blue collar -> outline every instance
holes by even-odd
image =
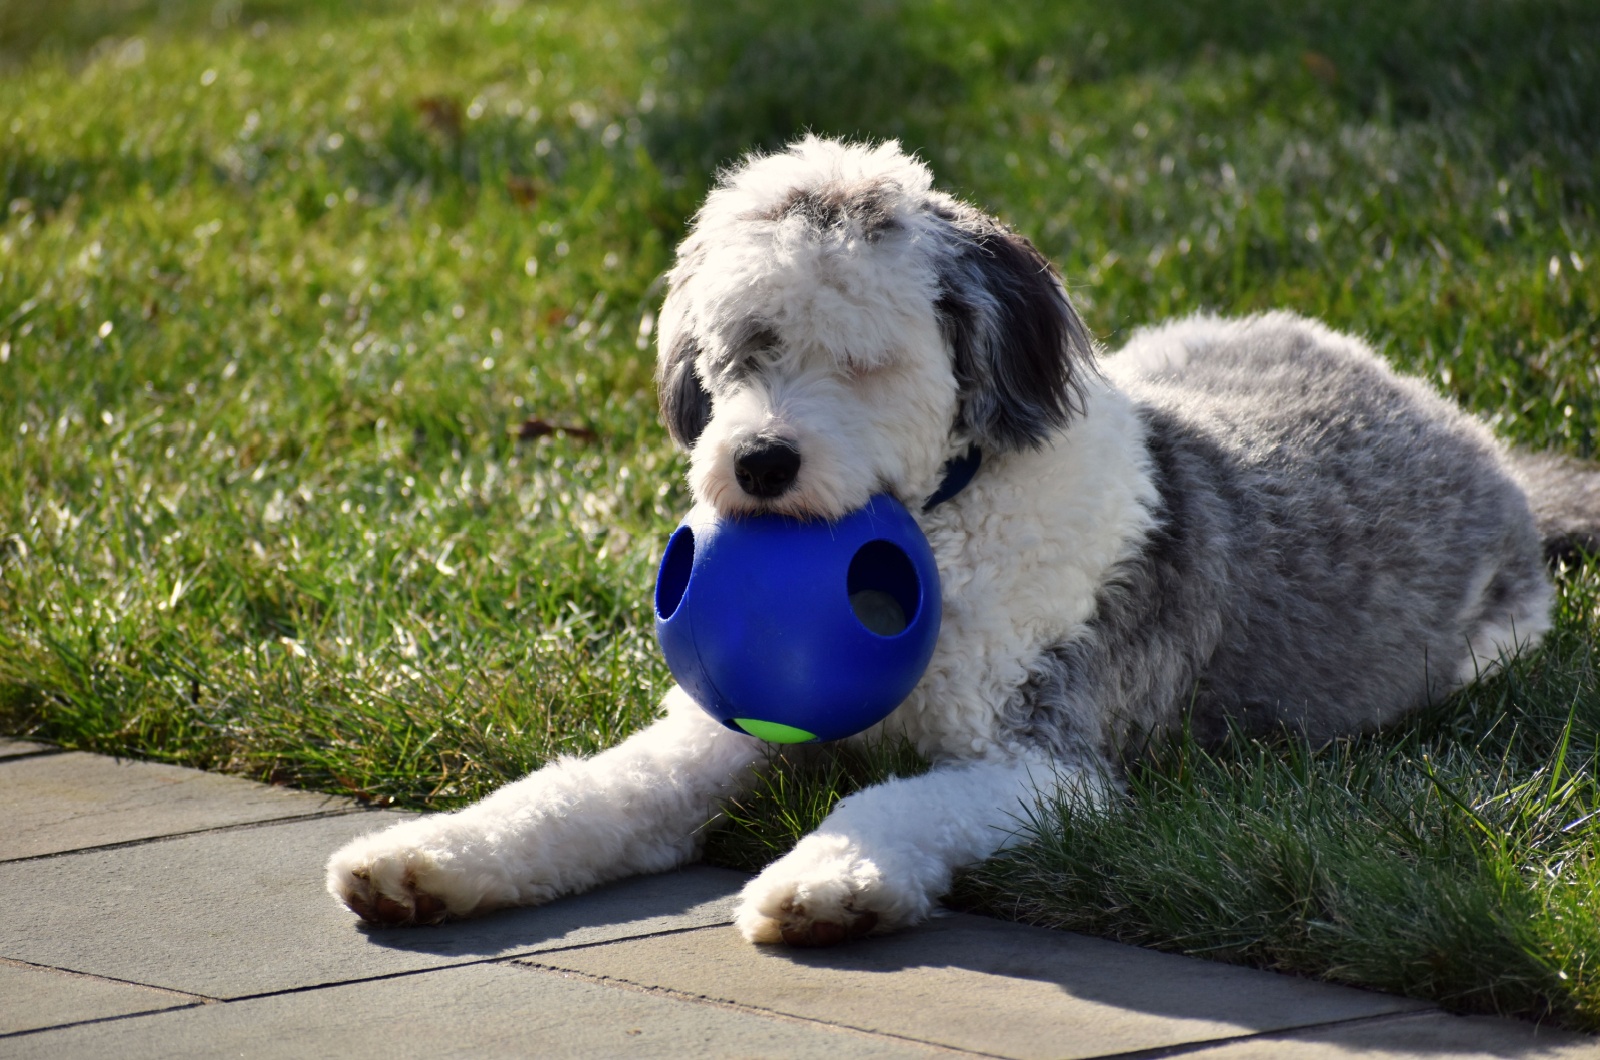
[[[982,454],[978,445],[972,444],[964,455],[949,460],[944,464],[942,481],[935,493],[925,502],[921,511],[926,512],[949,500],[963,490],[971,481],[978,471],[982,461]]]

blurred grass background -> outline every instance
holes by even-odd
[[[1183,312],[1291,308],[1365,335],[1398,365],[1425,375],[1518,443],[1592,457],[1600,421],[1596,200],[1600,135],[1600,7],[1577,0],[1124,3],[818,2],[355,3],[333,10],[309,0],[17,0],[0,8],[0,731],[428,808],[454,807],[554,755],[604,747],[649,720],[666,681],[646,605],[658,548],[688,500],[650,393],[650,341],[662,270],[717,165],[804,132],[901,140],[930,162],[943,185],[1001,214],[1060,264],[1089,325],[1112,348],[1137,326]],[[1398,730],[1313,751],[1291,745],[1174,746],[1135,766],[1126,810],[1089,822],[1036,806],[1028,844],[962,879],[963,905],[1189,952],[1409,992],[1453,1005],[1600,1026],[1595,897],[1600,583],[1588,564],[1562,572],[1561,621],[1548,649]],[[710,857],[751,868],[778,854],[852,786],[917,764],[882,747],[788,770],[711,831]]]

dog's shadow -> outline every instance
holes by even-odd
[[[1056,991],[1073,1002],[1060,1005],[1062,1043],[1072,1040],[1074,1027],[1093,1028],[1095,1038],[1131,1040],[1170,1032],[1178,1042],[1228,1044],[1253,1039],[1264,1057],[1297,1044],[1312,1051],[1346,1043],[1354,1051],[1393,1048],[1414,1056],[1474,1054],[1527,1060],[1554,1055],[1573,1042],[1572,1036],[1554,1031],[1538,1036],[1512,1021],[1461,1021],[1411,999],[1138,948],[1066,932],[1053,932],[961,913],[889,937],[869,939],[831,949],[762,948],[763,955],[802,968],[842,972],[867,999],[879,993],[874,976],[914,971],[923,982],[910,984],[910,995],[884,984],[883,995],[899,993],[898,1004],[928,1006],[925,1022],[937,1023],[940,999],[951,999],[1002,1027],[1011,1008],[1036,1020],[1040,1004],[1048,1010]],[[1148,1027],[1150,1017],[1175,1021],[1170,1029]]]
[[[1502,1030],[1499,1023],[1461,1024],[1406,1017],[1433,1011],[1406,999],[1132,947],[1066,932],[1053,932],[966,914],[949,915],[897,934],[829,948],[750,947],[729,926],[738,891],[748,875],[698,866],[683,871],[630,879],[546,905],[420,929],[362,928],[368,943],[392,951],[468,961],[522,956],[561,965],[560,951],[702,927],[716,932],[684,944],[684,982],[642,983],[714,996],[728,989],[713,971],[703,983],[697,963],[754,983],[795,982],[811,969],[824,974],[815,982],[821,993],[918,1013],[913,1031],[937,1034],[941,1020],[983,1019],[1003,1028],[1009,1009],[1034,1020],[1059,1000],[1062,1035],[1070,1037],[1074,1026],[1095,1028],[1096,1037],[1148,1038],[1150,1017],[1174,1022],[1154,1031],[1178,1042],[1223,1044],[1253,1038],[1270,1049],[1297,1034],[1320,1035],[1365,1035],[1349,1043],[1354,1048],[1402,1047],[1411,1055],[1454,1055],[1469,1044],[1476,1055],[1533,1060],[1556,1053],[1569,1039],[1560,1034],[1542,1040]],[[773,975],[766,962],[778,962],[794,970]],[[879,978],[911,972],[897,984]],[[941,1005],[966,1011],[939,1012]]]
[[[738,891],[750,877],[734,871],[696,866],[681,871],[628,879],[541,906],[503,911],[488,916],[450,922],[436,927],[386,928],[360,924],[357,928],[370,944],[387,950],[449,958],[483,958],[506,957],[640,936],[660,931],[724,924],[730,922]]]

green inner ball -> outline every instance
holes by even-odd
[[[857,618],[866,629],[879,636],[894,636],[904,631],[908,624],[903,608],[890,593],[874,589],[865,589],[851,594],[849,598],[851,606]]]

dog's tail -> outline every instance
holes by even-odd
[[[1544,547],[1546,558],[1553,566],[1561,561],[1574,562],[1582,555],[1600,555],[1600,467],[1555,454],[1520,451],[1512,452],[1512,470],[1528,497]]]

